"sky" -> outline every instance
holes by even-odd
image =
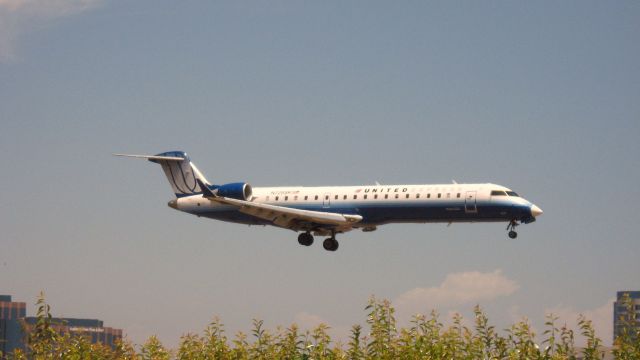
[[[0,0],[0,195],[0,291],[28,304],[28,313],[34,315],[37,294],[43,290],[56,316],[100,318],[108,326],[120,328],[137,344],[154,334],[174,348],[183,334],[202,331],[213,316],[220,316],[229,334],[250,330],[252,318],[262,318],[269,329],[294,323],[308,329],[324,321],[337,338],[344,338],[353,324],[365,324],[365,306],[371,296],[393,300],[401,326],[408,324],[412,314],[437,309],[445,320],[457,311],[469,318],[474,305],[481,304],[498,330],[526,317],[541,334],[546,314],[553,313],[572,326],[581,312],[592,320],[601,339],[612,342],[612,302],[617,290],[640,290],[640,247],[635,206],[640,200],[640,3],[634,1],[507,2],[257,1],[208,2],[73,0]],[[246,181],[253,186],[390,184],[463,183],[491,182],[510,187],[545,211],[536,223],[520,226],[518,239],[508,239],[504,224],[420,224],[386,225],[371,233],[355,231],[339,236],[340,248],[335,254],[324,251],[318,241],[310,248],[299,246],[293,232],[272,227],[251,227],[198,218],[166,207],[173,194],[159,167],[149,162],[112,157],[113,152],[152,154],[183,149],[212,183]]]

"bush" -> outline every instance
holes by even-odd
[[[558,328],[556,324],[558,319],[552,315],[548,315],[540,347],[529,323],[525,320],[515,323],[500,336],[480,307],[475,306],[473,327],[464,326],[461,315],[454,315],[452,325],[446,328],[439,320],[438,314],[434,311],[429,316],[417,315],[412,319],[410,327],[398,329],[394,309],[388,300],[379,300],[372,297],[365,308],[368,333],[363,335],[364,329],[359,325],[353,325],[347,346],[333,342],[328,334],[329,327],[324,324],[303,332],[294,324],[285,329],[278,327],[273,331],[265,330],[263,320],[254,320],[250,338],[241,331],[230,341],[225,334],[224,327],[219,318],[214,318],[201,335],[189,334],[183,335],[176,351],[167,350],[155,336],[151,336],[137,351],[130,342],[122,341],[113,349],[107,345],[89,343],[87,339],[59,333],[52,328],[50,309],[42,294],[37,301],[37,323],[28,336],[27,352],[19,351],[8,355],[7,359],[146,359],[152,360],[173,359],[193,359],[197,360],[220,359],[391,359],[538,359],[542,360],[601,359],[604,355],[600,340],[596,335],[590,320],[580,316],[578,324],[582,335],[587,339],[587,346],[580,350],[574,349],[574,332],[565,326]],[[616,339],[612,353],[616,359],[640,359],[639,334],[628,330]]]

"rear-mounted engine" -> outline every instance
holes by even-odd
[[[216,189],[216,195],[224,197],[232,198],[242,200],[251,200],[252,194],[252,189],[250,185],[246,183],[238,182],[240,183],[232,183],[221,185]]]

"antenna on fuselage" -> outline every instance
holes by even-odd
[[[452,183],[454,184],[458,184],[456,180],[454,179],[452,179]]]
[[[375,184],[377,186],[381,186],[381,185],[376,179]]]

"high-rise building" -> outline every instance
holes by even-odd
[[[614,313],[613,317],[614,333],[614,340],[624,332],[625,328],[630,335],[636,334],[640,329],[640,291],[618,291],[616,300],[614,303]],[[629,300],[628,304],[624,303],[625,294],[628,294]],[[630,307],[631,312],[627,311]]]
[[[22,320],[26,315],[26,303],[22,302],[12,302],[11,296],[7,295],[0,295],[0,353],[5,354],[12,352],[17,348],[21,348],[23,343]]]
[[[26,334],[34,327],[37,322],[37,317],[26,317],[26,304],[23,302],[12,302],[11,296],[5,295],[0,295],[0,354],[10,354],[17,349],[26,349]],[[117,341],[122,339],[122,330],[103,326],[103,321],[95,319],[51,318],[52,327],[61,333],[68,333],[74,336],[84,336],[92,343],[101,343],[109,346],[114,347]]]

